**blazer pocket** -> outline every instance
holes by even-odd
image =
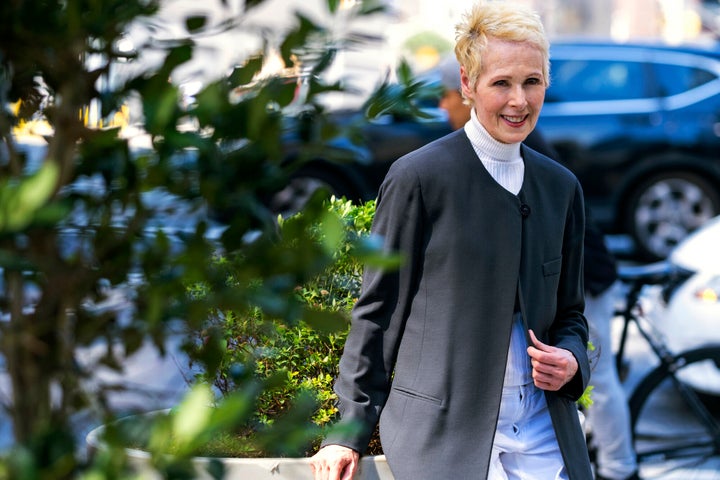
[[[431,403],[438,406],[443,406],[443,401],[437,397],[399,386],[395,386],[391,388],[398,394],[409,398]]]
[[[559,274],[561,270],[562,262],[562,257],[557,258],[557,259],[547,262],[542,265],[543,271],[544,276],[550,276]]]

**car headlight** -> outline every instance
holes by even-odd
[[[717,303],[720,295],[720,276],[715,276],[704,282],[697,287],[694,292],[694,297],[704,303]]]

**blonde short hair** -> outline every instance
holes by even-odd
[[[482,61],[488,42],[488,37],[509,41],[528,42],[536,46],[541,51],[544,61],[542,74],[546,87],[550,85],[549,43],[539,16],[536,12],[518,5],[497,1],[479,0],[463,17],[462,21],[456,25],[456,37],[455,54],[459,63],[464,66],[469,80],[470,87],[474,89],[482,69]]]

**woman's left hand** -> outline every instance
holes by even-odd
[[[532,374],[535,386],[543,390],[557,391],[561,388],[573,378],[578,369],[578,364],[573,354],[567,350],[545,344],[538,340],[533,331],[529,330],[530,337],[534,345],[528,347],[527,351],[530,356],[533,369]]]

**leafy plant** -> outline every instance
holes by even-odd
[[[76,418],[90,414],[111,425],[117,414],[110,403],[117,385],[96,383],[95,372],[102,367],[122,372],[124,361],[149,342],[163,353],[168,337],[179,321],[190,331],[205,330],[205,343],[196,360],[212,379],[221,371],[235,388],[210,413],[197,406],[214,397],[198,386],[174,415],[158,423],[150,441],[158,469],[168,477],[183,478],[187,455],[204,436],[246,425],[264,391],[284,388],[297,365],[290,363],[285,372],[262,379],[250,374],[263,365],[259,347],[227,363],[222,346],[229,339],[245,346],[274,328],[272,348],[292,352],[308,339],[318,348],[313,358],[321,360],[326,333],[347,328],[341,320],[356,285],[345,278],[322,294],[321,281],[344,238],[344,223],[316,197],[299,216],[279,222],[267,206],[267,196],[283,185],[304,160],[321,150],[329,160],[352,153],[329,145],[339,135],[358,138],[328,121],[319,98],[323,93],[343,90],[342,83],[329,84],[321,78],[337,51],[359,41],[350,24],[383,10],[378,3],[366,0],[345,11],[338,0],[327,0],[328,25],[317,23],[299,14],[289,31],[275,32],[249,24],[247,18],[264,0],[245,2],[241,13],[230,11],[215,25],[201,12],[186,19],[182,35],[164,39],[154,34],[131,52],[119,48],[128,29],[138,25],[156,33],[161,0],[8,0],[0,3],[0,167],[0,348],[12,389],[1,405],[11,418],[16,445],[0,457],[0,478],[120,478],[125,471],[122,428],[108,428],[108,449],[88,459],[78,453]],[[210,81],[189,101],[173,80],[177,71],[195,56],[197,37],[232,30],[255,31],[265,47],[275,39],[287,71],[267,77],[259,75],[268,57],[263,49],[245,59],[227,76]],[[297,409],[286,409],[284,404],[267,407],[266,419],[279,410],[287,414],[268,423],[283,438],[303,437],[308,418],[314,412],[320,424],[332,415],[331,408],[315,412],[315,398],[300,395]],[[396,111],[411,112],[421,89],[402,65],[400,88],[381,86],[366,107],[368,116]],[[43,153],[37,159],[17,140],[18,127],[45,122]],[[113,123],[130,106],[149,142],[143,149],[134,149],[122,126]],[[159,63],[116,79],[112,74],[119,65],[131,64],[144,52],[158,53]],[[133,307],[119,312],[102,306],[116,293],[125,291]],[[179,445],[176,459],[160,454],[161,439],[175,438]],[[325,391],[319,372],[297,390]],[[372,260],[376,245],[369,239],[354,251]],[[163,223],[172,214],[183,218],[183,228],[173,230]],[[101,346],[99,357],[81,360],[79,350]],[[207,328],[208,311],[218,313],[218,328]],[[99,116],[95,123],[89,113],[95,108]]]
[[[116,448],[87,462],[77,451],[75,418],[89,411],[108,422],[116,416],[109,401],[117,386],[92,383],[95,371],[102,366],[122,372],[123,362],[150,341],[162,352],[170,329],[180,320],[190,328],[201,328],[211,308],[243,316],[258,311],[278,322],[328,325],[327,315],[313,314],[294,289],[322,271],[333,259],[328,248],[304,238],[306,229],[287,226],[279,238],[276,219],[266,206],[266,196],[285,181],[302,160],[286,163],[283,137],[303,125],[291,120],[299,111],[312,110],[320,125],[323,113],[315,96],[342,86],[325,84],[320,77],[336,51],[356,39],[336,37],[325,27],[298,15],[295,27],[286,32],[266,32],[281,40],[281,57],[290,68],[304,64],[300,77],[258,77],[266,54],[261,50],[227,77],[208,82],[189,105],[185,103],[178,86],[171,81],[175,71],[194,56],[196,35],[247,26],[243,15],[262,4],[262,0],[245,3],[244,11],[213,27],[199,15],[187,19],[185,36],[160,41],[152,37],[135,51],[157,51],[162,59],[159,65],[111,83],[112,69],[137,55],[117,48],[129,27],[139,23],[154,29],[154,15],[163,3],[157,0],[53,0],[42,2],[11,0],[0,4],[0,104],[0,267],[2,271],[0,349],[13,390],[2,403],[11,418],[16,445],[0,459],[0,478],[76,478],[86,475],[117,477],[124,464]],[[142,112],[141,128],[149,138],[148,149],[134,150],[120,126],[105,126],[135,98]],[[16,138],[17,127],[32,121],[48,122],[41,158],[31,157]],[[319,150],[341,132],[336,128],[325,128],[300,136],[299,152]],[[306,222],[334,236],[338,225],[319,208],[306,212]],[[133,309],[121,312],[99,308],[110,294],[127,290]],[[175,209],[189,212],[185,229],[178,233],[164,228],[163,219]],[[214,221],[204,213],[224,212],[224,232],[217,238],[208,234]],[[380,10],[374,2],[362,2],[350,13],[358,19]],[[80,362],[79,349],[105,344],[100,357]],[[213,260],[220,250],[233,271],[233,283]],[[219,409],[220,424],[237,422],[237,413]],[[252,404],[237,395],[233,412],[247,412]],[[294,97],[298,79],[310,86],[302,99]],[[92,125],[88,111],[96,104],[102,121]],[[318,55],[311,69],[306,68],[310,43]],[[200,295],[188,290],[188,285],[206,285],[209,293]],[[173,199],[170,209],[155,202],[158,194]],[[329,14],[339,14],[339,1],[327,0]],[[181,417],[188,426],[200,422],[190,414]],[[246,396],[263,384],[247,383]],[[211,367],[212,357],[198,360]]]
[[[297,454],[309,448],[314,436],[334,419],[337,412],[332,385],[337,374],[337,367],[349,326],[349,314],[360,293],[363,261],[392,269],[399,261],[399,257],[378,255],[370,231],[375,205],[374,200],[358,205],[344,199],[333,199],[325,205],[328,214],[340,221],[340,237],[336,238],[335,229],[331,235],[318,224],[307,224],[304,212],[280,222],[280,235],[287,229],[293,230],[298,223],[308,230],[307,238],[331,252],[333,260],[329,266],[296,288],[297,299],[309,309],[306,314],[323,316],[323,320],[310,323],[303,317],[295,324],[280,323],[266,316],[258,309],[240,313],[214,310],[206,329],[202,330],[197,346],[206,353],[200,356],[220,359],[216,369],[203,368],[198,380],[202,383],[212,384],[221,395],[227,397],[246,385],[247,377],[255,378],[267,385],[258,395],[252,418],[238,430],[222,436],[202,449],[206,455],[244,456],[287,454],[289,449]],[[299,398],[303,408],[310,409],[313,427],[307,430],[308,435],[298,438],[300,444],[291,446],[278,435],[262,440],[253,437],[288,413]],[[236,277],[229,270],[228,276],[234,283]]]

